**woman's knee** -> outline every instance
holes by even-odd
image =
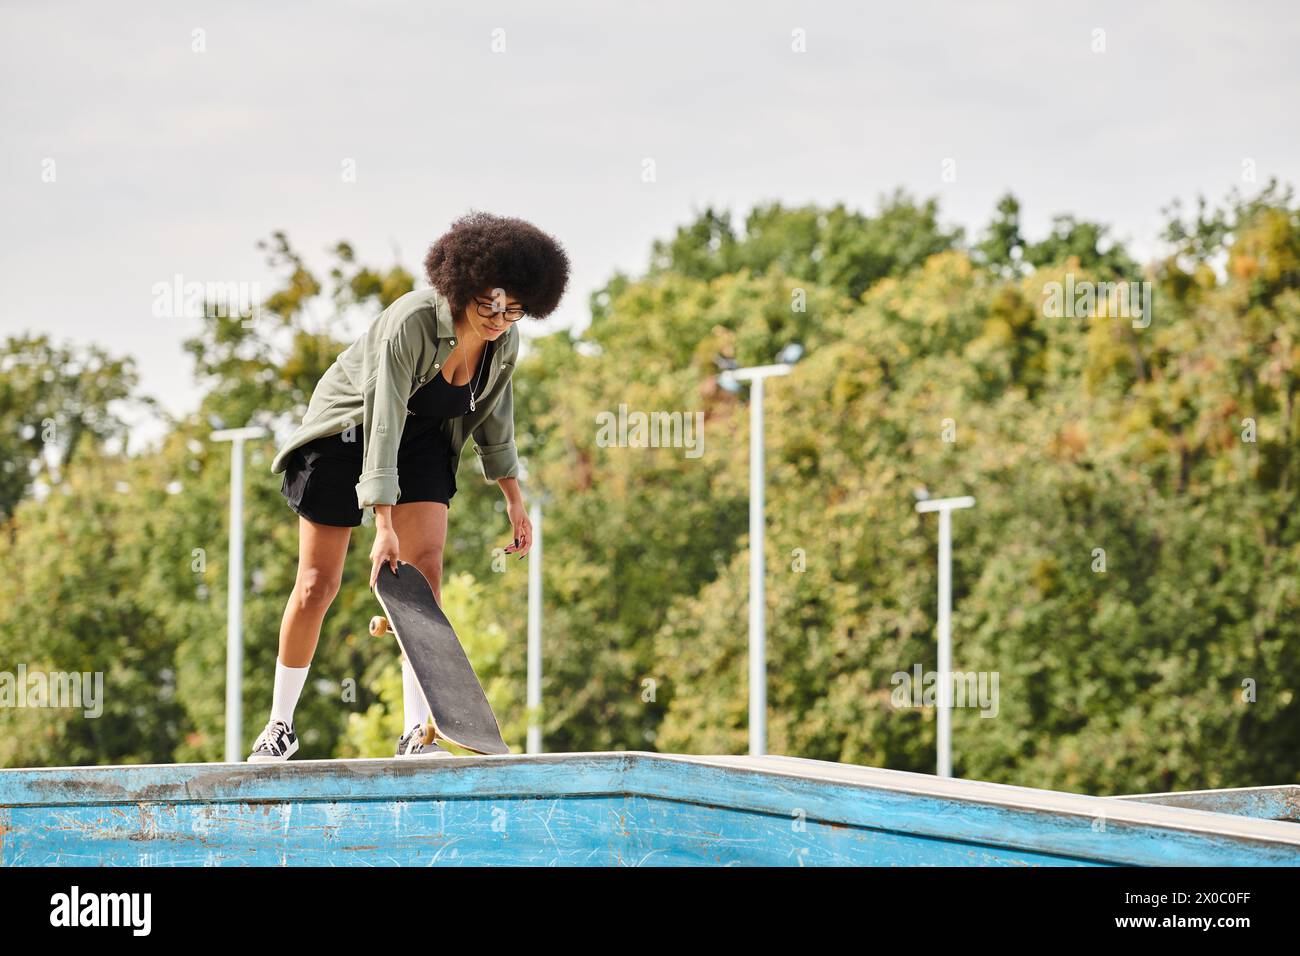
[[[442,577],[443,555],[441,549],[430,548],[421,551],[413,556],[410,561],[424,576],[429,582],[435,593],[439,593]]]
[[[339,591],[342,578],[336,573],[332,574],[320,568],[308,567],[299,570],[294,590],[294,601],[298,608],[305,611],[326,611]]]

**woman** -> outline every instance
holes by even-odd
[[[511,381],[519,347],[518,321],[526,314],[543,319],[556,308],[568,282],[569,262],[559,242],[523,220],[476,212],[461,218],[431,248],[424,263],[431,288],[406,294],[389,306],[363,336],[342,352],[316,385],[302,424],[279,449],[272,464],[272,473],[284,473],[282,492],[299,518],[299,563],[296,581],[282,620],[270,719],[247,758],[252,762],[286,761],[299,747],[292,717],[317,643],[323,618],[338,590],[352,528],[360,525],[364,508],[373,508],[375,529],[370,580],[372,589],[382,566],[408,562],[425,574],[441,604],[442,555],[460,451],[471,435],[486,479],[499,482],[515,538],[506,553],[528,554],[533,532],[518,485]],[[405,732],[397,744],[397,756],[447,754],[438,745],[422,743],[429,712],[412,671],[403,661]]]

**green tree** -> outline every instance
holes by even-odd
[[[0,347],[0,523],[9,515],[38,479],[48,485],[60,481],[60,473],[82,454],[96,454],[100,442],[126,442],[129,415],[147,412],[153,403],[133,394],[138,381],[133,361],[115,358],[98,347],[57,346],[46,335],[21,335],[8,338]]]

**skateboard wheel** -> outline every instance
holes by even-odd
[[[388,622],[383,616],[376,616],[371,619],[369,626],[369,633],[373,636],[378,637],[389,633],[389,627]]]

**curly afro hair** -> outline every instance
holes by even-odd
[[[522,305],[528,315],[542,320],[555,310],[566,288],[569,276],[569,259],[560,242],[523,219],[474,211],[454,221],[449,231],[432,244],[425,259],[426,275],[430,283],[444,295],[455,313],[461,313],[475,297],[488,289],[502,288]]]

